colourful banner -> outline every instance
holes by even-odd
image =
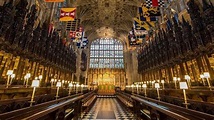
[[[60,21],[72,21],[76,18],[75,17],[76,8],[61,8],[60,15]]]
[[[146,30],[138,30],[134,29],[134,32],[136,36],[138,36],[148,34],[148,31]]]
[[[79,41],[76,43],[76,46],[79,48],[83,49],[87,48],[88,42],[89,42],[87,38],[85,38],[87,37],[83,38]]]
[[[72,38],[76,38],[76,31],[70,31],[69,35],[71,39]]]
[[[160,10],[160,8],[158,7],[147,7],[145,3],[141,5],[143,6],[139,8],[139,13],[142,18],[142,16],[145,17],[159,16],[161,15]]]
[[[132,27],[132,29],[129,33],[128,37],[129,43],[129,45],[136,45],[136,37],[134,33],[134,29]]]
[[[76,38],[82,39],[80,38],[82,38],[82,34],[84,33],[81,32],[76,32],[75,37]]]
[[[149,7],[164,7],[165,6],[164,1],[165,0],[145,0],[146,6]]]
[[[150,26],[149,23],[148,25],[146,21],[142,21],[137,17],[138,18],[134,18],[134,28],[137,30],[150,30]],[[150,23],[153,25],[153,22]]]

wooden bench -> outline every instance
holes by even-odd
[[[82,100],[82,110],[85,111],[89,111],[95,102],[97,97],[95,94],[93,94],[88,96]]]
[[[120,96],[117,96],[117,97],[125,106],[130,108],[134,106],[133,105],[132,102]]]

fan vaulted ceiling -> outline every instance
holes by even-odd
[[[76,17],[81,20],[81,25],[83,26],[86,33],[85,34],[88,38],[89,40],[93,40],[99,38],[105,37],[112,38],[116,38],[121,39],[118,37],[126,35],[126,37],[128,33],[133,25],[133,19],[137,14],[137,9],[140,4],[139,0],[77,0],[75,4],[76,4],[77,8],[77,12]]]

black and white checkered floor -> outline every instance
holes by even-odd
[[[81,115],[81,119],[84,120],[95,120],[93,119],[100,120],[98,119],[105,120],[134,120],[134,115],[128,111],[128,110],[121,106],[120,105],[116,99],[117,98],[97,98],[97,100],[92,108],[89,112],[85,112]]]

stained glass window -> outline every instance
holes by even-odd
[[[98,39],[92,42],[90,50],[90,68],[124,68],[123,55],[123,44],[118,40],[110,38],[100,38],[102,39]]]

